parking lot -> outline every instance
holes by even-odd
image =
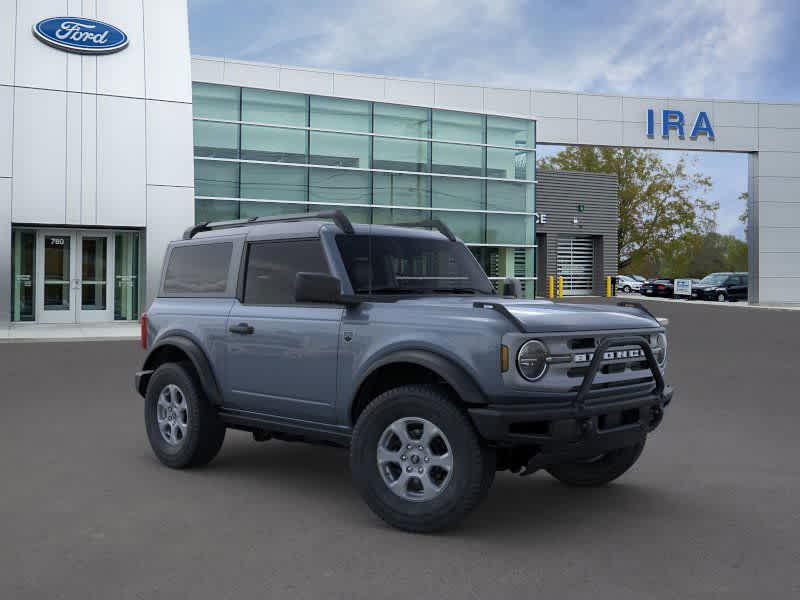
[[[796,380],[800,313],[663,302],[647,304],[655,314],[671,318],[669,379],[677,394],[661,428],[650,440],[637,467],[605,489],[569,490],[542,473],[524,478],[501,472],[486,502],[458,530],[424,537],[390,529],[369,512],[350,484],[345,450],[277,442],[257,443],[244,433],[230,432],[220,455],[206,470],[178,472],[165,469],[153,457],[143,432],[141,399],[132,391],[132,376],[143,356],[134,341],[0,344],[0,516],[0,598],[353,598],[648,598],[787,598],[800,596],[800,465],[799,406]]]

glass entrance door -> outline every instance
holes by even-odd
[[[77,297],[78,322],[113,321],[113,301],[111,297],[113,276],[110,254],[112,241],[110,234],[94,232],[78,232],[77,237],[79,252],[76,256],[79,263],[78,275],[80,284],[76,287]]]
[[[45,323],[75,323],[74,286],[74,234],[67,232],[54,232],[39,232],[37,259],[37,284],[35,288],[37,292],[37,312],[39,321]]]
[[[98,232],[40,231],[38,235],[37,254],[37,307],[38,321],[44,323],[64,323],[110,321],[114,319],[113,310],[112,265],[110,260],[112,241],[110,233]]]

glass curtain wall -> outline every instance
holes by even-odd
[[[354,222],[387,224],[437,218],[447,223],[471,248],[489,275],[498,281],[509,275],[521,277],[530,296],[534,288],[535,121],[464,112],[199,83],[193,84],[196,209],[196,222],[285,214],[335,208],[343,210]]]

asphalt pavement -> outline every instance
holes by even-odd
[[[486,502],[458,529],[437,535],[414,535],[392,530],[371,513],[351,486],[346,451],[297,443],[255,442],[244,433],[230,432],[219,457],[205,470],[178,472],[162,467],[151,453],[144,434],[142,400],[132,391],[132,376],[143,354],[133,341],[0,344],[0,599],[264,598],[420,599],[427,598],[659,599],[800,597],[800,397],[799,393],[800,312],[736,310],[679,303],[649,303],[655,314],[671,318],[668,380],[677,390],[672,406],[635,468],[606,489],[570,490],[541,473],[525,478],[501,472]]]

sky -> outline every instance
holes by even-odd
[[[643,95],[777,101],[800,101],[800,35],[800,3],[796,0],[626,0],[605,2],[586,0],[487,0],[317,1],[267,2],[261,0],[189,0],[192,54],[349,71],[515,87]],[[719,153],[694,153],[695,169],[712,177],[714,187],[708,199],[719,202],[718,231],[744,237],[738,218],[743,209],[738,193],[746,191],[747,155]],[[541,155],[557,150],[542,146]]]

